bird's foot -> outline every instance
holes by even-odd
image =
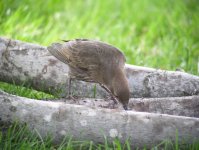
[[[78,97],[74,95],[70,95],[65,98],[65,102],[68,100],[72,100],[74,103],[79,104]]]
[[[106,96],[108,97],[106,98],[109,102],[110,100],[114,102],[115,105],[119,104],[118,103],[117,99],[113,96],[112,95],[108,95],[110,96]]]
[[[108,108],[113,109],[119,108],[118,107],[117,103],[113,102],[115,101],[110,101],[109,105],[108,103]]]
[[[126,111],[131,109],[128,108],[128,105],[123,105],[123,109]]]

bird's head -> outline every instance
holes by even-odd
[[[124,88],[124,89],[117,90],[115,94],[115,95],[119,101],[123,106],[124,109],[127,110],[128,110],[129,96],[129,89],[128,88]]]
[[[118,74],[117,74],[114,79],[113,82],[112,86],[113,85],[112,89],[113,87],[113,94],[117,97],[118,101],[122,104],[124,109],[127,110],[128,110],[128,105],[129,101],[130,93],[128,82],[126,77],[124,73],[123,72]]]

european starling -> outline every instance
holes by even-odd
[[[69,94],[70,92],[70,87],[71,79],[75,79],[84,81],[89,82],[99,83],[102,87],[114,97],[122,104],[124,109],[126,110],[128,109],[129,95],[129,88],[127,79],[124,72],[125,58],[122,52],[118,49],[108,44],[98,41],[94,40],[82,39],[76,39],[74,40],[64,41],[64,43],[54,43],[46,49],[53,55],[58,59],[69,66],[70,71],[69,72],[70,79],[69,80]]]

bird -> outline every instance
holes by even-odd
[[[69,74],[68,93],[70,96],[70,92],[71,80],[74,79],[89,82],[97,83],[109,93],[112,97],[115,102],[118,101],[123,105],[124,110],[128,110],[128,105],[129,101],[130,93],[127,77],[126,77],[124,68],[126,59],[123,53],[117,48],[111,45],[101,41],[88,39],[75,39],[73,40],[65,40],[61,43],[53,43],[46,48],[52,55],[62,62],[69,66]]]

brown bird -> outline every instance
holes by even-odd
[[[122,52],[118,49],[108,44],[99,41],[84,39],[78,39],[74,40],[65,41],[62,44],[58,43],[54,43],[46,49],[53,55],[58,59],[68,65],[70,69],[69,74],[70,77],[69,82],[69,95],[70,93],[70,89],[71,79],[75,79],[90,82],[98,83],[108,92],[122,104],[124,109],[126,110],[128,109],[129,95],[129,88],[127,79],[124,72],[125,58]]]

